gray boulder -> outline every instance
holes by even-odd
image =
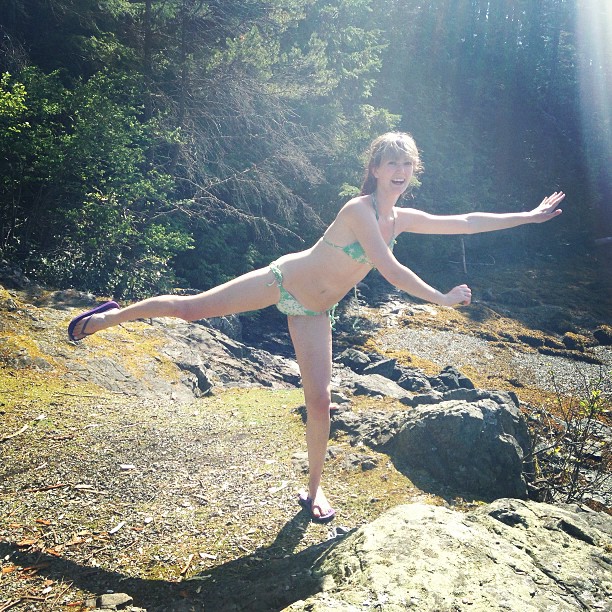
[[[363,442],[390,455],[393,460],[413,481],[423,471],[441,485],[467,496],[490,500],[500,497],[527,497],[527,487],[523,472],[532,473],[531,465],[524,466],[524,458],[530,450],[530,439],[526,423],[512,397],[502,392],[490,393],[480,390],[456,390],[448,394],[463,399],[441,399],[445,396],[424,396],[427,402],[410,409],[388,413],[373,411],[356,414],[349,411],[341,412],[334,417],[334,430],[339,429],[347,432],[354,442]]]
[[[425,393],[432,390],[431,384],[428,378],[420,372],[415,370],[413,371],[404,371],[397,382],[400,386],[405,389],[412,392]]]
[[[330,550],[313,568],[322,585],[322,591],[305,600],[294,603],[285,610],[311,612],[371,610],[435,612],[468,611],[475,612],[518,611],[525,612],[595,610],[612,611],[612,563],[609,552],[612,541],[612,518],[604,514],[528,501],[502,499],[466,514],[442,507],[420,504],[398,506],[348,536]]]
[[[353,391],[355,395],[363,395],[372,396],[389,397],[400,400],[409,398],[412,394],[401,387],[395,382],[379,374],[365,374],[354,378]]]
[[[377,362],[369,364],[364,368],[362,373],[365,375],[373,374],[377,374],[396,381],[400,378],[402,374],[401,370],[397,368],[397,359],[384,359]]]
[[[334,358],[334,362],[341,364],[349,368],[355,372],[361,373],[363,370],[371,361],[367,354],[353,348],[349,348],[342,352],[341,354]]]
[[[455,489],[466,491],[479,498],[489,500],[499,497],[527,497],[527,486],[523,474],[523,459],[531,447],[527,427],[516,406],[508,397],[506,402],[499,403],[490,398],[472,403],[458,400],[444,401],[438,404],[430,404],[410,413],[404,424],[392,441],[392,454],[395,461],[425,470],[437,480]]]
[[[435,388],[441,387],[440,388],[448,390],[461,389],[459,388],[475,389],[474,385],[470,379],[464,375],[458,370],[452,366],[446,366],[437,377],[430,380],[430,381]]]

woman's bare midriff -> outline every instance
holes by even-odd
[[[283,256],[276,261],[283,275],[283,286],[290,293],[305,307],[309,309],[322,312],[330,308],[341,300],[351,288],[363,279],[372,268],[367,264],[359,264],[342,252],[320,241],[311,248],[304,251]]]

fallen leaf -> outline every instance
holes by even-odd
[[[8,574],[18,569],[18,567],[14,565],[11,566],[3,567],[1,571],[2,574]]]
[[[31,546],[37,543],[38,539],[26,539],[16,543],[16,546],[22,548]]]
[[[42,562],[32,566],[25,567],[20,571],[24,572],[31,571],[36,571],[49,567],[50,563],[46,562]]]
[[[45,525],[47,526],[52,524],[53,523],[49,520],[43,519],[38,518],[35,522],[39,524]]]
[[[203,552],[200,552],[199,555],[202,559],[206,559],[215,560],[217,559],[217,555],[215,555]]]
[[[190,566],[194,557],[194,554],[190,554],[186,562],[186,563],[181,572],[181,575],[185,575],[187,573]]]
[[[108,531],[109,535],[112,535],[116,533],[125,525],[125,521],[121,521],[120,523],[110,530]]]
[[[272,494],[276,493],[284,489],[288,486],[288,481],[282,481],[281,485],[274,487],[269,488],[268,491],[271,495]]]

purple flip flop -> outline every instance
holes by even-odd
[[[336,513],[334,509],[330,509],[327,513],[320,516],[315,515],[313,512],[313,504],[311,498],[303,493],[299,495],[298,500],[300,505],[309,512],[312,521],[319,523],[325,523],[329,522],[334,519]]]
[[[85,331],[85,329],[89,321],[86,321],[81,331],[82,337],[77,339],[74,335],[74,330],[77,324],[82,320],[95,314],[104,312],[108,310],[119,308],[119,305],[113,301],[108,301],[90,310],[79,315],[71,320],[68,329],[68,335],[71,340],[76,342],[81,340],[88,335]]]

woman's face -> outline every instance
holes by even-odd
[[[409,185],[412,178],[414,165],[412,160],[404,154],[383,157],[381,163],[373,169],[373,174],[377,180],[377,190],[381,191],[390,192],[400,195],[405,192]]]

